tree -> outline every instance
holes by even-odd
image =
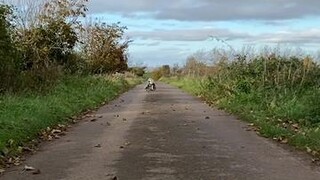
[[[78,41],[78,32],[82,30],[82,26],[79,17],[83,16],[84,17],[87,10],[85,4],[88,0],[51,0],[44,3],[35,20],[26,28],[18,30],[17,39],[20,45],[20,49],[24,52],[24,60],[26,65],[26,69],[39,68],[47,68],[52,64],[56,64],[63,65],[67,63],[69,57]]]
[[[90,25],[86,28],[85,33],[82,38],[83,45],[82,52],[86,57],[89,67],[90,71],[95,74],[104,73],[120,72],[128,69],[127,60],[127,50],[128,46],[131,41],[128,39],[123,40],[124,31],[127,27],[120,26],[119,23],[110,25],[106,25],[105,23],[95,23],[94,25]]]
[[[142,77],[145,73],[145,71],[146,67],[130,67],[132,68],[128,68],[130,69],[128,70],[137,76]]]
[[[168,65],[163,65],[161,68],[162,77],[163,76],[167,77],[170,76],[170,66]]]
[[[18,52],[13,42],[12,37],[12,26],[9,19],[12,13],[12,9],[10,6],[4,5],[0,5],[0,92],[7,90],[9,88],[13,88],[17,83],[19,72],[20,67],[21,69],[21,63],[19,60]]]
[[[184,73],[194,77],[197,76],[201,76],[206,74],[208,66],[207,68],[207,65],[205,63],[200,61],[193,56],[191,56],[187,58],[187,61],[184,67]]]

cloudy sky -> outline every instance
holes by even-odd
[[[320,0],[89,0],[89,11],[90,15],[108,23],[121,22],[121,24],[128,27],[126,35],[135,41],[130,45],[130,61],[134,64],[143,64],[151,66],[155,66],[165,64],[183,63],[187,56],[198,50],[207,50],[217,47],[222,47],[226,46],[220,41],[217,41],[215,38],[223,40],[236,49],[248,45],[252,45],[259,47],[266,45],[278,45],[295,48],[299,47],[309,51],[317,51],[320,44]]]
[[[297,47],[312,51],[317,49],[320,43],[320,0],[91,0],[89,7],[91,13],[107,22],[115,22],[119,21],[124,25],[128,27],[127,35],[134,40],[130,48],[130,60],[135,63],[141,63],[152,66],[164,64],[182,63],[188,55],[199,50],[208,50],[218,46],[223,46],[223,43],[208,37],[216,37],[225,41],[236,49],[246,45],[254,45],[258,47],[264,45],[279,45],[296,48]]]

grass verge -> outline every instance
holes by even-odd
[[[28,93],[30,94],[12,95],[8,94],[0,96],[0,160],[18,153],[19,147],[21,148],[26,143],[38,137],[40,132],[48,127],[55,126],[59,124],[68,123],[71,117],[78,115],[82,112],[91,109],[99,107],[102,102],[109,101],[115,98],[121,93],[127,90],[131,87],[141,82],[133,78],[128,81],[123,78],[100,77],[88,76],[84,77],[72,76],[68,77],[64,77],[58,85],[48,93],[43,95]],[[0,165],[5,163],[3,161]]]

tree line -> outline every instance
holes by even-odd
[[[67,74],[101,74],[119,72],[127,70],[128,52],[127,52],[130,41],[123,36],[126,28],[119,23],[115,23],[110,25],[96,20],[91,20],[87,17],[88,11],[87,6],[88,0],[47,0],[45,1],[32,1],[16,6],[5,3],[0,3],[0,92],[14,92],[24,90],[34,90],[41,91],[53,85],[62,77]]]

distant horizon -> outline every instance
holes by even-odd
[[[318,49],[309,49],[298,47],[293,47],[287,46],[284,44],[280,45],[274,45],[254,46],[244,46],[238,49],[236,48],[232,50],[234,50],[238,53],[241,53],[242,48],[249,48],[255,50],[255,52],[251,52],[249,53],[257,55],[262,54],[265,48],[269,48],[271,54],[275,51],[279,54],[278,55],[291,57],[289,56],[293,56],[302,57],[308,56],[312,57],[314,61],[319,62],[320,62],[320,48]],[[218,46],[206,49],[202,49],[196,50],[185,56],[183,60],[173,63],[171,63],[175,61],[161,61],[160,60],[158,64],[152,64],[150,65],[139,62],[135,62],[130,59],[129,57],[129,65],[130,67],[134,67],[138,66],[141,67],[145,67],[149,70],[152,70],[160,67],[164,65],[170,65],[170,67],[174,66],[175,65],[179,65],[180,67],[184,65],[189,57],[203,55],[207,57],[200,57],[209,65],[215,62],[214,61],[210,61],[208,55],[212,50],[217,49],[224,50],[228,52],[231,52],[230,48],[225,45],[224,47],[222,46]]]

